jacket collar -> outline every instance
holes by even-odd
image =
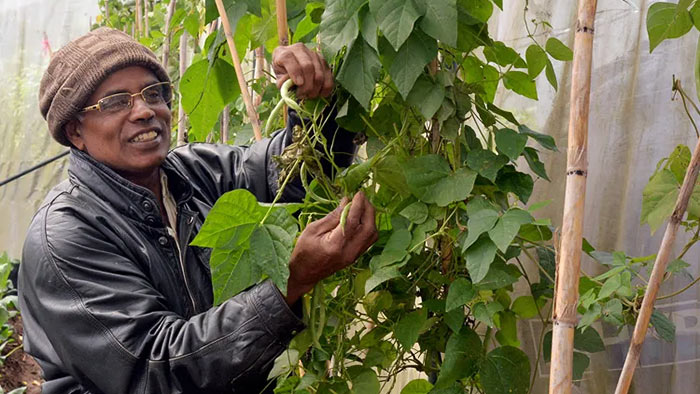
[[[135,184],[124,178],[107,166],[78,149],[72,148],[69,163],[69,176],[86,187],[94,194],[111,205],[118,211],[132,218],[146,223],[152,226],[160,227],[164,226],[159,210],[159,205],[154,194],[150,190]],[[161,166],[167,176],[170,190],[178,206],[188,201],[192,195],[192,187],[186,180],[167,160]]]

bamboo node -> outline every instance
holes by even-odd
[[[579,33],[588,33],[592,35],[594,34],[594,29],[593,27],[589,27],[585,25],[582,25],[581,21],[577,21],[577,25],[576,32]]]
[[[574,321],[568,321],[563,319],[555,318],[553,320],[553,324],[557,326],[561,326],[567,328],[572,328],[572,329],[576,328],[578,322]]]
[[[580,170],[570,170],[567,172],[567,176],[573,175],[584,176],[582,177],[587,177],[587,171],[578,169]]]

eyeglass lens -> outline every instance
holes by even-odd
[[[169,83],[160,83],[146,88],[142,91],[142,96],[145,102],[150,105],[167,104],[172,100],[172,90]],[[128,93],[122,93],[103,98],[100,102],[101,111],[112,112],[117,112],[130,107],[132,104],[132,95]]]

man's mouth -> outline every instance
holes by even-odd
[[[129,140],[129,142],[136,143],[143,142],[147,142],[155,140],[159,134],[158,131],[154,130],[150,130],[139,134]]]

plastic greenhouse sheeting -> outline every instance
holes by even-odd
[[[664,230],[651,236],[648,226],[640,226],[642,191],[660,159],[667,156],[680,143],[694,146],[696,137],[679,100],[673,101],[671,87],[673,74],[691,95],[695,91],[693,72],[697,33],[663,43],[650,55],[646,29],[646,10],[652,2],[636,0],[599,0],[596,18],[589,132],[589,167],[584,235],[599,251],[623,250],[630,255],[641,256],[657,253]],[[0,96],[0,180],[64,150],[50,139],[38,110],[37,93],[41,74],[48,62],[43,32],[54,50],[87,30],[98,11],[95,0],[0,0]],[[631,393],[677,394],[699,392],[700,380],[700,285],[678,297],[658,302],[658,309],[671,317],[677,328],[675,344],[667,344],[650,333],[645,343]],[[500,107],[513,110],[518,118],[532,128],[554,136],[561,151],[543,157],[552,182],[537,180],[531,201],[554,200],[547,208],[538,212],[538,217],[550,217],[555,225],[561,222],[564,195],[571,67],[571,63],[554,62],[560,85],[556,92],[542,75],[537,81],[539,102],[528,100],[504,90],[498,98]],[[530,0],[524,16],[525,1],[508,1],[490,27],[494,36],[523,52],[531,42],[524,27],[524,20],[547,21],[552,25],[533,37],[542,44],[552,35],[573,47],[577,1]],[[0,217],[5,218],[0,230],[0,251],[6,250],[14,257],[19,257],[25,232],[33,214],[50,188],[64,178],[66,160],[63,159],[0,189]],[[617,332],[609,326],[596,325],[607,347],[606,352],[592,355],[591,364],[582,381],[573,388],[575,393],[612,393],[627,350],[632,328]],[[541,325],[537,319],[520,325],[520,341],[534,362]],[[549,365],[540,360],[533,393],[547,392]],[[686,257],[692,276],[700,275],[700,248],[696,246]],[[689,283],[689,279],[680,277],[662,287],[660,294],[667,294]],[[581,267],[590,274],[595,274],[598,266],[586,259]],[[686,238],[677,240],[676,253],[681,248]]]

